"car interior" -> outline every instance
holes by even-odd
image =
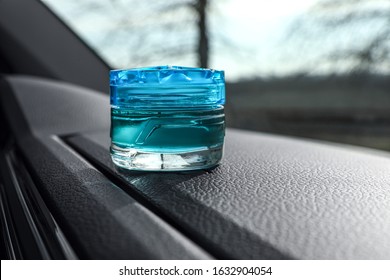
[[[2,259],[390,259],[390,157],[388,152],[357,146],[234,128],[227,126],[223,162],[214,169],[183,172],[142,172],[117,170],[109,155],[110,139],[109,66],[61,20],[40,1],[0,0],[0,215],[1,227],[0,250]]]

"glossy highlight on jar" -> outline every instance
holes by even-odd
[[[125,169],[143,171],[179,171],[205,169],[213,167],[219,164],[222,158],[225,132],[225,117],[224,113],[225,95],[225,87],[224,72],[210,69],[175,66],[159,66],[155,67],[139,68],[125,70],[110,70],[111,133],[111,156],[114,163],[118,166]]]

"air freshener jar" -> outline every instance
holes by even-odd
[[[141,68],[125,70],[110,70],[111,124],[111,158],[116,165],[125,169],[147,171],[174,171],[203,169],[212,167],[218,164],[222,158],[225,132],[224,106],[225,102],[225,89],[224,72],[210,69],[173,66],[161,66],[157,67]]]

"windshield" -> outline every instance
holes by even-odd
[[[120,0],[43,0],[46,4],[109,64],[114,69],[164,65],[198,66],[225,70],[227,83],[227,100],[226,113],[229,126],[248,129],[342,142],[390,150],[389,134],[390,130],[390,2],[386,0],[279,0],[268,1],[248,0],[180,0],[150,1]]]

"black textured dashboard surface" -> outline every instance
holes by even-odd
[[[108,96],[76,87],[25,78],[7,78],[7,84],[12,90],[16,105],[6,111],[16,135],[21,134],[17,113],[23,112],[26,125],[33,136],[19,141],[26,156],[31,161],[56,212],[63,220],[78,245],[84,240],[90,246],[83,249],[87,256],[102,256],[104,249],[114,255],[106,245],[99,249],[99,238],[105,238],[117,248],[137,248],[132,242],[137,241],[147,253],[138,255],[133,252],[132,257],[153,257],[153,245],[161,249],[156,256],[163,258],[174,257],[181,258],[178,252],[185,247],[185,257],[208,257],[207,253],[220,258],[232,258],[259,259],[263,258],[332,259],[390,259],[390,158],[387,153],[368,149],[322,143],[264,134],[228,129],[227,133],[225,155],[222,165],[212,170],[182,173],[160,173],[118,172],[111,162],[108,154],[109,138],[109,121]],[[143,211],[145,218],[149,214],[164,228],[168,228],[166,241],[158,236],[155,226],[150,231],[148,223],[131,223],[139,214],[129,206],[134,204]],[[163,254],[167,248],[160,244],[169,242],[178,246],[169,254]],[[93,235],[88,229],[103,229],[98,239],[85,240]],[[33,151],[26,147],[29,141],[41,149]],[[124,214],[112,222],[113,213]],[[117,234],[115,227],[119,227],[122,234]],[[154,242],[150,247],[148,238]],[[131,227],[131,232],[122,231]],[[68,148],[64,141],[73,148]]]
[[[74,137],[69,140],[90,158],[122,178],[129,183],[129,188],[135,188],[174,220],[179,221],[187,231],[197,235],[214,248],[218,248],[231,257],[238,258],[280,258],[289,257],[303,259],[390,259],[390,159],[385,153],[371,154],[357,150],[276,136],[233,130],[228,130],[223,164],[211,171],[198,174],[124,173],[116,171],[109,159],[108,153],[109,139],[107,131]]]

